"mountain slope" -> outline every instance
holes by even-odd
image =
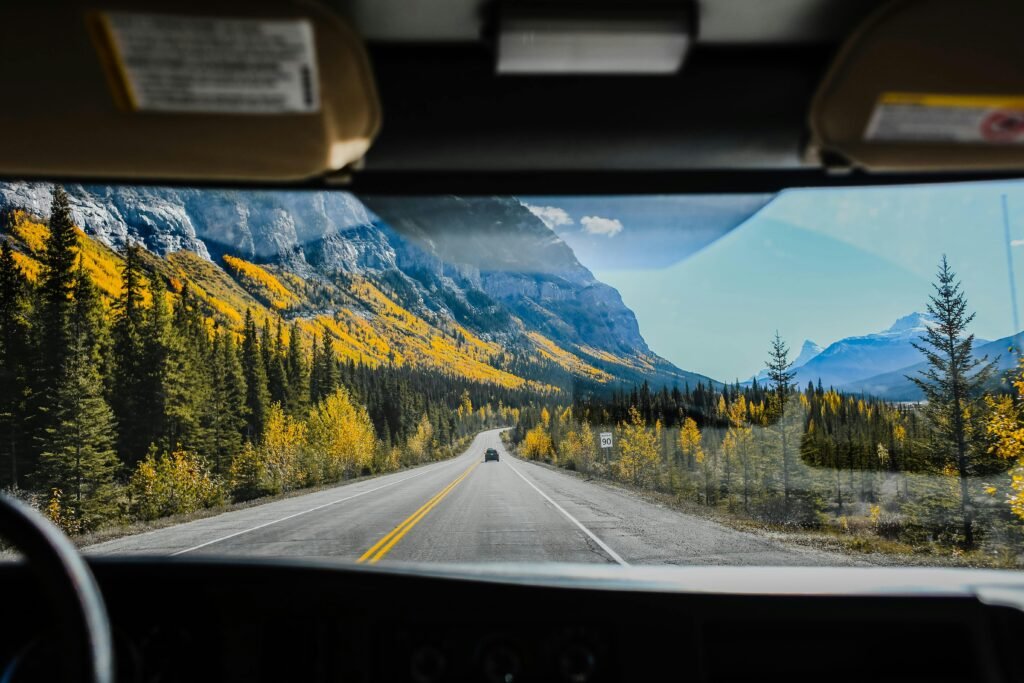
[[[636,378],[651,376],[674,382],[710,382],[707,377],[682,371],[652,352],[640,333],[636,318],[615,289],[601,282],[577,260],[570,247],[517,199],[509,197],[460,198],[456,197],[404,198],[373,197],[367,200],[369,207],[387,224],[407,238],[416,249],[399,253],[399,266],[419,272],[426,268],[432,278],[450,282],[463,291],[480,291],[509,310],[514,316],[578,357],[612,375]],[[432,254],[435,258],[430,263],[419,262],[416,252]]]
[[[118,250],[130,241],[142,244],[154,255],[152,268],[164,272],[178,289],[186,284],[208,303],[210,318],[236,328],[248,307],[261,318],[297,319],[308,336],[327,334],[340,356],[368,363],[413,364],[507,386],[567,387],[579,381],[602,384],[648,379],[659,383],[707,380],[684,372],[650,352],[631,313],[612,288],[602,284],[577,262],[571,250],[515,200],[442,198],[436,206],[409,204],[405,213],[441,217],[434,221],[399,221],[394,227],[345,192],[275,192],[76,185],[67,187],[75,219],[94,240],[105,279],[104,290],[109,297],[120,291]],[[37,217],[49,213],[49,185],[0,182],[0,210],[17,213],[19,260],[28,271],[36,269],[41,227]],[[397,215],[398,205],[394,200],[383,212]]]

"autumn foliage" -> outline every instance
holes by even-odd
[[[532,395],[529,382],[491,364],[498,345],[480,340],[456,324],[436,327],[400,307],[373,282],[352,276],[311,283],[277,269],[226,255],[221,267],[195,254],[180,251],[162,259],[131,242],[118,252],[86,236],[75,226],[66,193],[56,187],[48,221],[17,210],[0,215],[0,447],[0,485],[33,495],[51,518],[69,532],[91,531],[126,518],[147,520],[171,514],[188,514],[227,502],[281,493],[452,456],[479,429],[513,419],[510,406]]]

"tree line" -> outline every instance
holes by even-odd
[[[976,357],[966,296],[946,258],[942,258],[927,309],[937,322],[916,345],[928,363],[924,371],[911,377],[927,399],[917,404],[898,404],[824,387],[819,383],[796,387],[789,351],[777,333],[769,346],[766,381],[759,384],[652,389],[647,383],[607,396],[579,396],[570,404],[538,403],[524,410],[509,438],[523,456],[670,494],[683,501],[724,510],[763,523],[832,531],[889,541],[905,549],[953,548],[956,552],[982,550],[1014,564],[1024,544],[1024,365],[1012,384],[996,381],[994,359]],[[614,448],[602,450],[597,440],[599,431],[614,432]]]
[[[215,318],[186,284],[171,282],[154,268],[141,246],[129,245],[123,252],[118,296],[104,298],[79,255],[83,234],[75,227],[66,193],[55,186],[37,274],[30,278],[20,264],[10,238],[0,238],[0,485],[33,499],[68,531],[87,531],[124,518],[151,518],[401,467],[451,455],[471,433],[518,417],[514,407],[526,393],[407,367],[374,367],[339,360],[326,331],[310,340],[297,321],[246,311],[240,330]]]

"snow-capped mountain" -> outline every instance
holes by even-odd
[[[924,399],[922,392],[908,377],[917,376],[919,372],[926,369],[927,365],[922,359],[916,363],[897,370],[877,375],[850,383],[841,387],[845,391],[868,394],[894,401],[919,401]],[[995,362],[997,375],[1012,369],[1017,365],[1020,350],[1024,344],[1024,332],[993,341],[976,340],[973,351],[973,357]]]
[[[804,340],[800,353],[794,362],[794,367],[801,367],[809,362],[822,353],[823,347],[811,340]]]
[[[867,335],[844,338],[831,344],[804,363],[794,364],[797,382],[802,385],[820,380],[824,386],[840,387],[849,383],[902,368],[920,361],[922,354],[912,345],[919,342],[928,327],[934,323],[927,313],[916,312],[900,318],[885,330]]]

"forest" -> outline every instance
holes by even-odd
[[[147,520],[395,469],[454,455],[480,429],[516,421],[516,406],[535,396],[526,390],[404,365],[370,365],[338,355],[325,330],[319,336],[297,318],[287,322],[274,305],[259,313],[246,309],[236,325],[226,305],[157,270],[157,259],[137,245],[128,245],[117,264],[95,258],[89,238],[75,226],[66,193],[55,186],[48,226],[29,222],[22,216],[4,215],[0,249],[0,487],[32,502],[69,533],[87,532],[128,520]],[[34,239],[36,261],[15,249],[9,236],[16,226]]]
[[[937,322],[916,345],[928,362],[927,369],[912,379],[928,400],[913,404],[892,403],[861,395],[845,394],[817,383],[795,387],[789,350],[776,332],[766,360],[768,381],[762,383],[653,389],[646,384],[608,396],[578,396],[574,401],[530,406],[507,438],[521,456],[662,494],[683,505],[709,509],[762,528],[818,532],[847,538],[847,547],[903,553],[969,555],[1000,566],[1020,566],[1024,549],[1024,364],[1008,378],[996,376],[994,359],[975,357],[967,298],[946,257],[942,259],[927,309]],[[599,432],[613,432],[613,448],[599,448]]]

